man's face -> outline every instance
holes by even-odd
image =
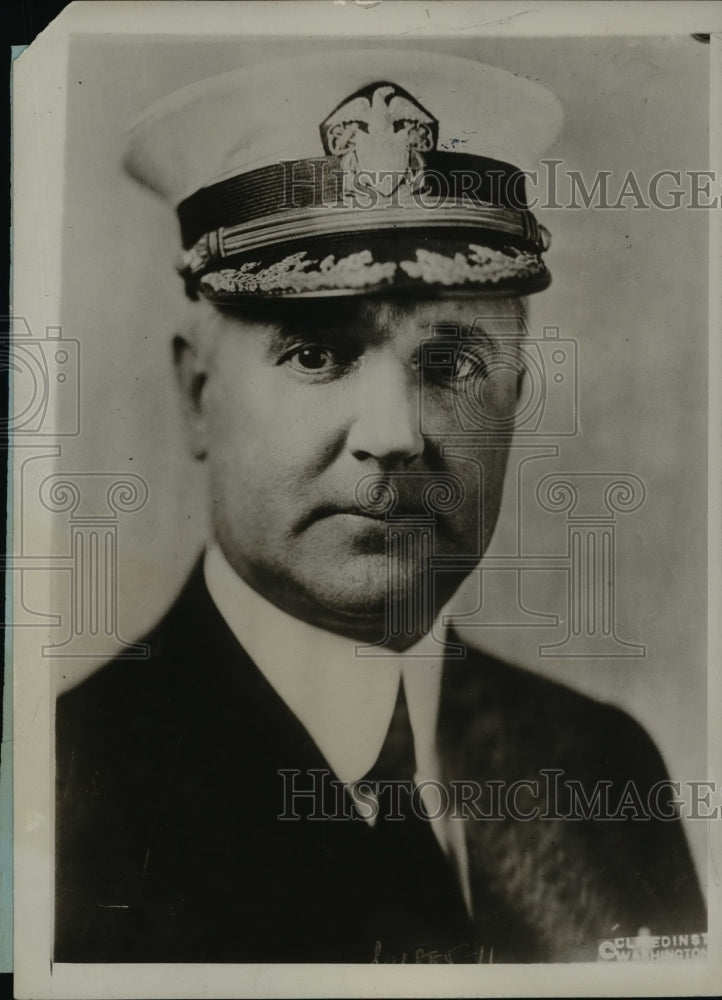
[[[415,602],[430,600],[435,614],[482,555],[493,532],[499,508],[519,379],[518,354],[508,335],[519,323],[492,317],[519,315],[519,302],[473,299],[355,299],[351,298],[260,304],[242,313],[207,311],[212,328],[205,349],[185,349],[180,366],[193,364],[203,373],[196,381],[193,421],[208,464],[213,532],[228,561],[247,582],[274,604],[312,623],[366,641],[384,640],[390,601],[411,608]],[[409,642],[424,630],[411,623]]]

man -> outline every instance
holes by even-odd
[[[149,662],[113,661],[58,701],[56,961],[177,962],[570,961],[596,958],[599,940],[641,933],[700,933],[705,927],[704,905],[658,752],[638,726],[620,712],[480,654],[443,631],[441,609],[482,557],[495,527],[523,370],[526,299],[551,281],[542,257],[549,238],[525,205],[521,165],[531,161],[558,130],[562,118],[555,98],[529,81],[478,63],[430,53],[365,52],[339,53],[246,70],[194,85],[158,104],[132,130],[127,161],[130,174],[174,203],[180,220],[189,320],[172,345],[192,454],[207,465],[211,540],[181,595],[151,636]],[[655,793],[658,816],[635,822],[634,798],[612,818],[574,813],[569,788],[619,801],[631,784],[641,799]]]

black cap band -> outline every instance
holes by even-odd
[[[206,234],[235,227],[253,227],[253,223],[309,210],[319,214],[326,209],[330,212],[349,209],[348,189],[344,190],[344,179],[348,174],[334,155],[312,159],[282,161],[226,179],[201,189],[179,204],[177,209],[184,249],[190,249]],[[412,206],[426,211],[427,225],[435,225],[433,211],[452,205],[483,209],[496,208],[519,214],[518,231],[518,246],[531,250],[540,248],[538,230],[527,207],[524,172],[502,161],[460,153],[431,151],[427,153],[422,185],[413,195]],[[374,186],[366,182],[364,170],[355,175],[356,203],[352,208],[362,218],[364,210],[374,210]],[[383,205],[392,211],[395,207],[393,197]],[[396,224],[389,214],[389,225]],[[446,224],[439,217],[438,225]]]

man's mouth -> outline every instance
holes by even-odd
[[[397,525],[417,525],[442,522],[463,503],[465,494],[464,485],[458,477],[449,473],[431,473],[427,472],[411,472],[385,477],[378,477],[372,474],[362,477],[355,486],[353,496],[346,492],[326,499],[311,510],[300,526],[300,531],[317,521],[336,517],[354,519],[366,524],[384,524],[390,527]]]
[[[353,518],[363,521],[391,526],[406,522],[410,524],[429,521],[429,513],[423,506],[410,504],[398,505],[389,511],[377,511],[370,509],[365,509],[357,505],[331,505],[325,504],[314,509],[311,513],[302,523],[302,529],[309,526],[315,522],[336,517]]]

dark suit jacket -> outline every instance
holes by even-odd
[[[283,768],[300,770],[299,784],[308,783],[307,771],[328,768],[317,747],[234,638],[210,598],[199,566],[169,613],[148,639],[152,651],[149,661],[115,660],[59,698],[57,711],[56,962],[248,962],[401,960],[401,956],[378,943],[390,874],[375,853],[373,831],[362,821],[277,820],[284,807]],[[599,939],[634,934],[643,926],[655,933],[691,933],[705,929],[705,908],[679,821],[629,819],[625,819],[473,818],[466,823],[475,924],[469,949],[456,950],[451,959],[474,960],[492,953],[494,962],[595,960]],[[631,778],[644,801],[648,789],[667,776],[659,754],[645,733],[624,713],[471,650],[465,661],[446,665],[438,732],[448,780],[484,783],[484,797],[475,805],[488,817],[505,813],[490,791],[518,780],[558,780],[560,791],[546,811],[563,816],[568,800],[565,781],[577,779],[588,797],[606,781],[614,804]],[[520,811],[532,807],[522,789],[516,800]]]

